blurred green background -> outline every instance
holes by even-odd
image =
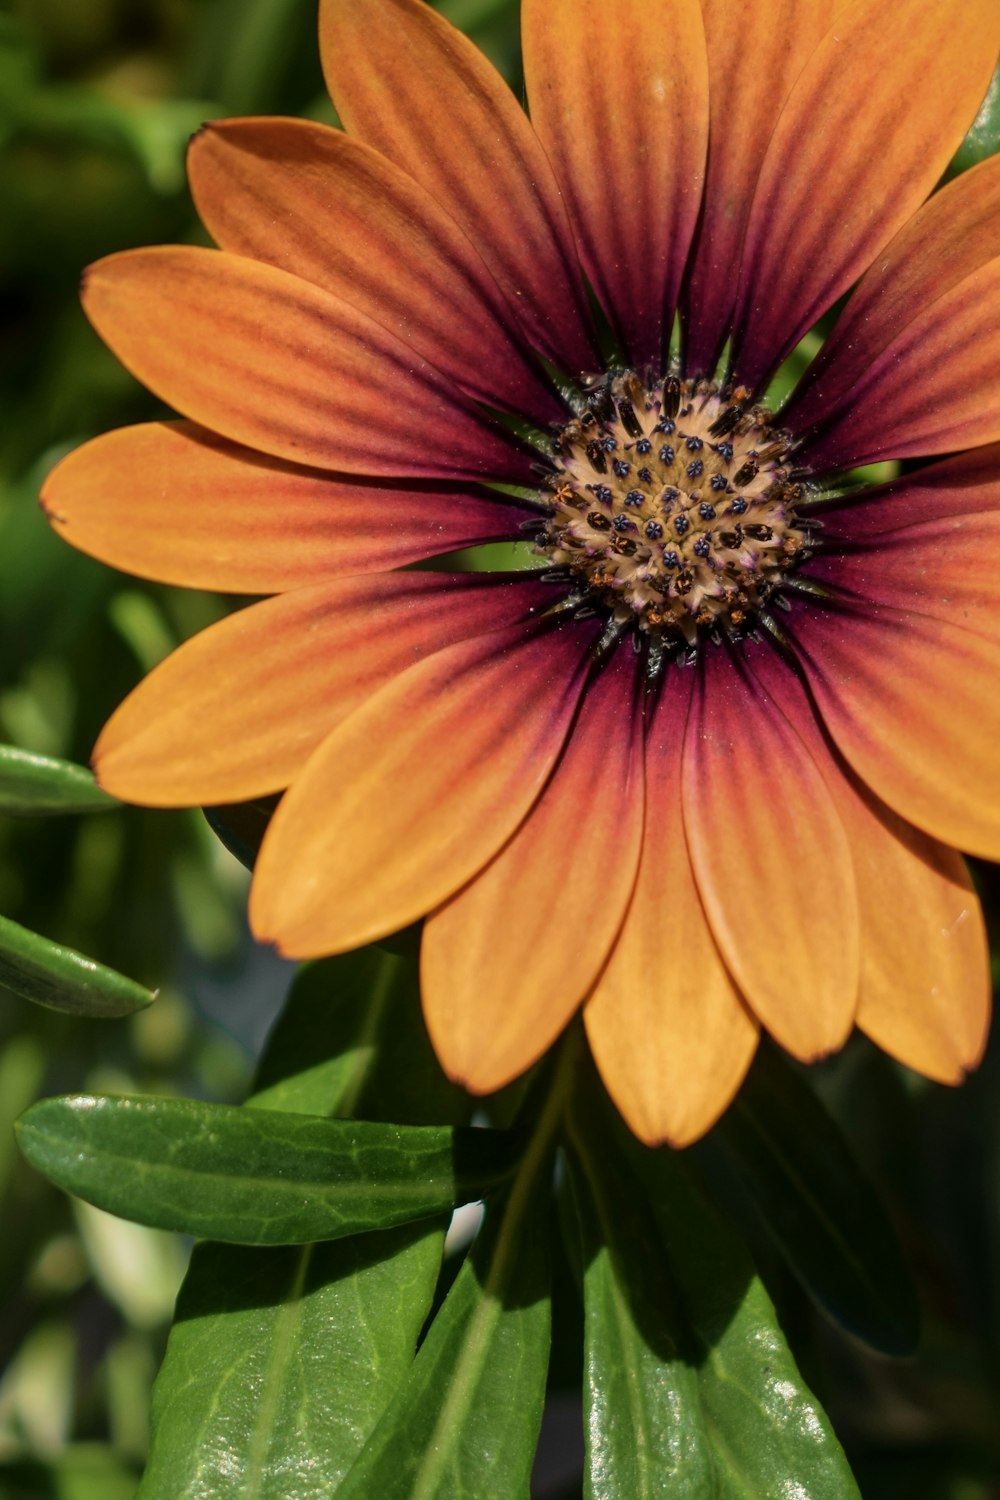
[[[35,501],[43,474],[64,453],[94,433],[159,414],[156,406],[91,333],[76,301],[80,269],[94,258],[129,245],[200,238],[183,177],[186,138],[207,117],[281,112],[333,119],[322,88],[315,41],[315,0],[5,0],[0,12],[0,741],[83,762],[103,721],[136,680],[175,645],[224,611],[224,601],[133,581],[74,553],[50,534]],[[9,1124],[40,1093],[139,1089],[236,1101],[243,1095],[262,1036],[287,987],[289,967],[251,947],[243,918],[246,878],[198,815],[119,809],[92,817],[0,820],[0,913],[127,972],[160,993],[152,1009],[122,1022],[83,1021],[36,1008],[0,991],[0,1499],[125,1500],[134,1494],[146,1447],[148,1398],[188,1248],[169,1236],[119,1222],[61,1196],[16,1159]],[[926,1086],[859,1041],[814,1078],[884,1191],[921,1283],[926,1329],[919,1356],[903,1363],[876,1358],[820,1319],[777,1265],[769,1273],[791,1343],[844,1440],[866,1496],[879,1500],[983,1500],[1000,1495],[1000,1315],[996,1051],[962,1092]],[[471,33],[519,89],[516,6],[508,0],[442,0],[440,8]],[[580,1441],[571,1398],[554,1401],[538,1479],[538,1495],[578,1495],[573,1473]],[[571,1302],[558,1323],[552,1387],[571,1386],[578,1366],[578,1310]],[[978,870],[991,915],[998,907],[995,875]]]

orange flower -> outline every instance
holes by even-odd
[[[163,806],[236,801],[287,788],[261,850],[250,903],[255,933],[299,957],[365,944],[426,915],[421,973],[427,1024],[445,1069],[475,1092],[497,1089],[538,1059],[580,1006],[604,1083],[639,1137],[684,1144],[708,1128],[738,1088],[763,1026],[798,1059],[839,1048],[854,1023],[894,1056],[936,1079],[954,1083],[979,1059],[989,1012],[983,920],[957,848],[1000,857],[997,572],[1000,561],[1000,157],[929,198],[985,93],[1000,45],[997,0],[779,0],[752,30],[740,0],[522,0],[528,117],[474,46],[420,0],[326,0],[320,25],[327,78],[346,133],[292,120],[225,121],[194,140],[189,171],[199,211],[221,249],[155,248],[110,257],[87,274],[86,311],[125,365],[190,420],[129,428],[89,443],[51,475],[44,504],[74,545],[133,572],[191,586],[270,595],[181,647],[112,717],[95,751],[100,783],[123,798]],[[399,571],[455,548],[528,534],[541,561],[533,574]],[[857,281],[828,342],[780,413],[757,404],[773,373],[806,332]],[[835,476],[875,460],[938,457],[877,488],[836,495]],[[611,333],[595,331],[588,282]]]

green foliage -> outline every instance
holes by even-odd
[[[711,1136],[695,1149],[727,1200],[740,1206],[779,1245],[791,1269],[834,1318],[874,1347],[890,1353],[911,1353],[917,1342],[919,1314],[913,1282],[877,1193],[860,1170],[843,1136],[811,1090],[774,1048],[763,1046],[738,1099]]]
[[[60,1186],[107,1210],[146,1224],[245,1245],[302,1244],[405,1223],[442,1212],[481,1195],[510,1171],[510,1149],[502,1134],[458,1128],[411,1127],[324,1119],[312,1116],[157,1098],[71,1096],[40,1101],[18,1121],[18,1143],[28,1160]]]
[[[31,932],[9,919],[0,916],[0,983],[24,998],[56,1010],[93,1017],[122,1017],[153,1003],[154,995],[130,979],[74,951]]]

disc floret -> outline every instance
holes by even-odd
[[[807,548],[808,533],[794,510],[804,491],[791,480],[790,442],[764,407],[751,404],[748,391],[674,377],[649,385],[632,370],[612,375],[589,393],[586,413],[560,429],[554,441],[554,468],[545,498],[550,513],[537,550],[584,584],[588,602],[601,604],[619,627],[632,626],[659,641],[694,647],[703,635],[744,635]]]

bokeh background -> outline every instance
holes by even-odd
[[[76,301],[81,268],[100,255],[136,244],[202,240],[184,183],[185,141],[205,118],[283,112],[331,121],[315,44],[315,0],[0,0],[0,741],[84,762],[101,724],[134,682],[174,646],[229,608],[222,599],[136,582],[70,551],[48,531],[36,499],[45,472],[63,454],[95,433],[162,413],[93,335]],[[236,1101],[244,1095],[259,1046],[288,986],[291,968],[252,946],[243,920],[247,877],[199,815],[121,809],[83,818],[0,819],[0,913],[118,968],[160,992],[150,1011],[120,1022],[83,1021],[37,1008],[0,989],[0,1499],[127,1500],[134,1495],[148,1440],[148,1398],[189,1247],[174,1237],[122,1223],[62,1196],[18,1160],[9,1125],[34,1098],[52,1092],[137,1090]],[[925,1084],[859,1042],[811,1075],[884,1194],[920,1283],[925,1332],[917,1356],[904,1362],[875,1357],[814,1312],[790,1275],[765,1257],[763,1266],[797,1357],[836,1423],[868,1500],[983,1500],[1000,1496],[1000,1299],[997,1047],[961,1092]],[[569,1292],[557,1312],[552,1391],[535,1490],[551,1500],[579,1495],[578,1371],[579,1308]],[[471,34],[520,91],[516,5],[509,0],[440,0],[439,8]],[[976,867],[994,930],[1000,905],[996,872]]]

